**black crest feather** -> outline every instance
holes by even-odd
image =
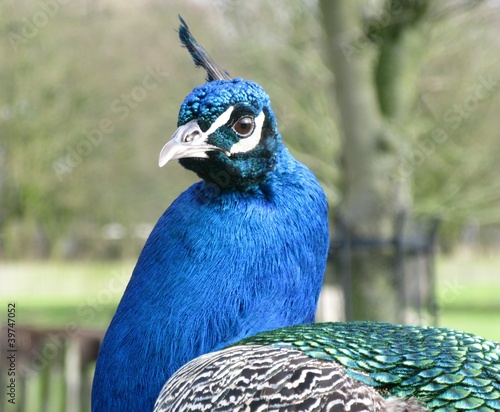
[[[183,46],[187,48],[194,62],[196,67],[201,67],[205,69],[207,73],[206,81],[223,80],[231,80],[230,74],[215,63],[201,45],[199,45],[191,33],[185,21],[179,15],[179,19],[181,23],[179,27],[179,37]]]

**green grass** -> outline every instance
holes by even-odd
[[[439,322],[439,326],[443,326],[466,331],[480,335],[492,340],[500,341],[500,257],[494,257],[476,256],[474,257],[465,257],[443,258],[439,259],[437,267],[438,279],[438,302],[441,308]]]
[[[32,262],[28,263],[0,263],[0,283],[5,286],[0,291],[0,307],[7,307],[8,302],[16,302],[16,323],[24,325],[33,325],[39,327],[63,327],[70,323],[76,323],[79,327],[98,328],[103,328],[107,327],[126,286],[133,268],[133,262],[79,262],[75,263],[59,262]]]
[[[37,304],[23,304],[18,306],[18,310],[20,314],[19,319],[20,323],[24,325],[32,325],[41,328],[61,328],[77,320],[77,325],[82,328],[107,328],[112,317],[116,309],[118,302],[102,305],[95,307],[84,304],[76,306],[68,303],[61,303],[55,302],[53,303],[45,303],[42,307]]]

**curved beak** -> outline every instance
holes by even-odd
[[[207,143],[209,135],[203,132],[198,125],[197,120],[193,120],[179,127],[174,134],[169,142],[165,144],[160,153],[159,160],[159,166],[161,167],[171,160],[186,158],[208,158],[206,151],[217,151],[226,152],[218,147]]]

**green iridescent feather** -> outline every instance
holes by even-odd
[[[500,411],[500,348],[498,344],[468,333],[442,328],[406,326],[385,323],[363,322],[343,323],[339,322],[294,326],[263,333],[237,343],[237,345],[247,345],[254,344],[292,347],[298,349],[315,358],[334,361],[343,365],[350,376],[368,385],[375,387],[383,396],[414,397],[425,403],[431,410],[488,411]]]

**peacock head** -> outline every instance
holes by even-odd
[[[266,181],[270,172],[275,168],[277,155],[281,140],[276,124],[275,116],[271,109],[269,98],[261,86],[253,82],[240,79],[232,79],[226,71],[217,66],[200,45],[194,39],[182,18],[179,33],[182,43],[189,51],[196,65],[204,68],[207,72],[207,83],[194,89],[185,99],[180,109],[178,120],[178,128],[171,139],[161,150],[159,161],[160,168],[171,160],[178,159],[182,166],[193,171],[206,181],[214,183],[222,189],[254,190]]]

